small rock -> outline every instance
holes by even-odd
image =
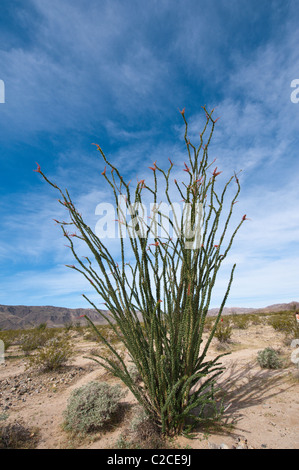
[[[216,444],[211,442],[208,442],[208,445],[209,449],[217,449],[220,447]]]
[[[219,449],[229,449],[229,446],[227,444],[223,443],[219,446]]]

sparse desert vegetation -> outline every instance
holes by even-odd
[[[226,315],[219,324],[219,329],[212,342],[208,357],[216,357],[220,343],[224,344],[227,355],[221,358],[226,370],[218,381],[217,401],[219,405],[217,417],[213,411],[201,421],[188,437],[181,435],[174,438],[165,438],[137,402],[130,390],[117,378],[91,359],[95,355],[110,355],[107,346],[94,335],[91,327],[71,325],[67,328],[49,328],[45,326],[38,328],[0,331],[0,337],[6,345],[5,363],[0,365],[0,448],[113,448],[117,449],[168,448],[213,448],[221,445],[234,446],[237,439],[247,439],[248,444],[254,448],[298,448],[299,423],[297,418],[299,411],[299,369],[290,359],[292,353],[291,338],[297,337],[293,311],[272,313],[237,315]],[[138,383],[141,379],[136,368],[109,325],[100,325],[101,333],[114,344]],[[208,317],[205,338],[213,324],[213,317]],[[222,334],[229,327],[229,335]],[[30,344],[30,348],[24,348],[24,344]]]

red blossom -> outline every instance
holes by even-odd
[[[36,162],[37,166],[37,169],[36,169],[32,171],[37,172],[41,173],[41,169],[40,165]]]
[[[180,111],[180,112],[183,116],[185,112],[185,107],[184,106],[183,110]]]
[[[184,161],[185,169],[182,171],[190,172],[190,169]]]
[[[153,165],[155,166],[152,167],[150,167],[148,168],[154,171],[156,171],[156,160]]]
[[[100,146],[98,144],[94,143],[91,144],[97,146],[97,149],[100,150]]]
[[[213,175],[215,177],[222,173],[223,172],[217,172],[217,168],[218,168],[217,166],[214,170]]]
[[[149,246],[159,246],[159,242],[158,241],[152,244],[149,244]]]
[[[101,174],[101,175],[105,175],[106,171],[106,166],[105,166],[104,170]]]
[[[141,186],[141,188],[145,188],[146,187],[145,184],[145,180],[143,179],[144,180],[140,180],[137,185],[137,186]]]

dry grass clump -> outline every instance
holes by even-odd
[[[125,432],[122,433],[116,443],[116,447],[120,449],[162,449],[169,448],[170,446],[162,435],[161,431],[158,427],[149,417],[141,406],[137,405],[134,409],[134,414],[132,419]]]
[[[35,448],[38,442],[39,438],[39,434],[37,429],[29,428],[22,422],[18,421],[8,424],[0,426],[0,449],[30,449]]]

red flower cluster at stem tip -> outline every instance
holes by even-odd
[[[91,144],[97,146],[97,149],[100,150],[100,146],[98,144],[94,143]]]
[[[190,169],[184,161],[185,169],[182,171],[190,172]]]
[[[32,171],[37,172],[41,173],[41,169],[40,165],[36,162],[37,166],[37,169],[36,169]]]
[[[142,187],[140,188],[145,188],[146,187],[145,184],[145,180],[143,179],[144,180],[140,180],[137,185],[138,186]]]
[[[183,116],[185,112],[185,107],[184,106],[183,110],[180,111],[180,112]]]
[[[156,171],[156,160],[153,165],[155,166],[152,167],[150,167],[148,168],[154,171]]]
[[[104,170],[101,174],[101,175],[105,175],[106,171],[106,166],[105,166]]]
[[[222,173],[223,172],[217,172],[217,168],[218,168],[217,166],[214,170],[213,175],[215,177]]]

